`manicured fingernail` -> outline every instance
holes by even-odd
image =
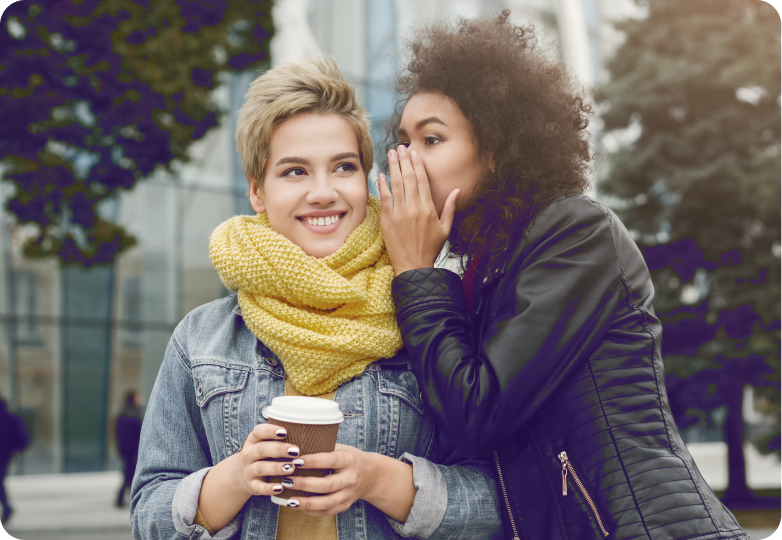
[[[293,465],[298,466],[303,466],[304,464],[304,460],[300,458],[299,458],[292,460]]]
[[[280,480],[281,484],[285,487],[289,488],[293,487],[294,484],[293,481],[287,478],[285,478]]]
[[[389,153],[389,155],[391,158],[396,159],[397,157],[397,152],[395,150],[391,150]]]
[[[295,467],[291,464],[290,464],[287,463],[282,466],[282,470],[287,473],[293,472],[295,469]]]
[[[407,148],[403,145],[402,144],[399,148],[399,153],[401,154],[405,154],[407,152]]]
[[[295,457],[299,455],[299,451],[300,452],[298,447],[289,447],[287,451],[288,455]]]
[[[272,487],[272,491],[275,493],[279,493],[283,491],[283,486],[281,485],[273,485]]]
[[[410,153],[410,154],[413,158],[417,158],[418,156],[417,152],[415,150],[411,150]]]
[[[280,428],[275,432],[277,437],[285,437],[287,436],[287,432],[284,428]]]
[[[299,507],[300,504],[298,500],[293,499],[289,499],[287,505],[288,507],[295,508]]]

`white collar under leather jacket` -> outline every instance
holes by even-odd
[[[506,537],[532,540],[583,539],[749,539],[730,512],[718,500],[699,473],[675,425],[666,394],[660,348],[661,326],[652,309],[653,286],[642,255],[619,219],[607,208],[582,194],[561,198],[541,211],[509,250],[506,260],[499,268],[478,267],[472,313],[468,313],[459,276],[445,269],[419,269],[402,273],[393,281],[393,294],[402,336],[416,375],[437,421],[461,453],[475,456],[493,453]]]

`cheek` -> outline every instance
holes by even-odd
[[[438,156],[438,159],[431,159],[425,162],[425,166],[432,196],[436,204],[439,199],[444,200],[451,191],[457,187],[460,187],[460,181],[465,172],[463,163],[461,163],[457,156]]]
[[[351,208],[355,225],[360,224],[364,219],[366,215],[366,209],[369,201],[368,200],[369,194],[366,182],[362,175],[362,179],[351,186],[349,193],[345,193],[345,198]]]

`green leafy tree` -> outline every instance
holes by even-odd
[[[636,237],[652,274],[656,291],[655,308],[664,325],[662,342],[669,394],[678,425],[684,428],[713,407],[726,406],[728,411],[724,429],[729,455],[729,485],[722,500],[735,508],[758,503],[746,485],[743,453],[742,388],[750,383],[765,400],[769,412],[779,418],[780,320],[780,18],[771,6],[758,0],[641,0],[645,16],[617,24],[627,38],[608,65],[611,80],[599,92],[606,133],[636,133],[638,137],[607,156],[608,171],[599,189],[615,199],[617,212]],[[755,441],[763,452],[779,451],[779,429]]]
[[[117,255],[136,243],[131,234],[99,212],[100,203],[164,168],[170,171],[172,163],[188,161],[188,147],[218,123],[222,113],[210,97],[223,72],[262,67],[268,62],[269,42],[273,33],[270,0],[26,0],[14,3],[3,13],[0,40],[0,161],[4,180],[13,186],[11,197],[3,203],[20,224],[33,224],[39,233],[23,247],[27,257],[57,256],[65,264],[93,265],[113,262]]]

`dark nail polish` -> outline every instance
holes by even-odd
[[[293,508],[297,508],[300,504],[298,500],[292,499],[290,501],[289,499],[287,506]]]
[[[299,454],[299,448],[295,447],[289,447],[287,451],[288,455],[292,456],[293,457],[297,457]]]
[[[294,466],[291,464],[285,464],[282,466],[282,470],[287,473],[293,472],[294,470]]]
[[[275,493],[281,493],[283,490],[283,486],[281,485],[275,485],[272,487],[272,491]]]
[[[293,481],[287,478],[285,478],[280,480],[281,483],[284,487],[289,488],[293,487],[294,484]]]
[[[287,432],[286,430],[281,428],[276,431],[276,436],[279,437],[285,437],[287,436]]]

